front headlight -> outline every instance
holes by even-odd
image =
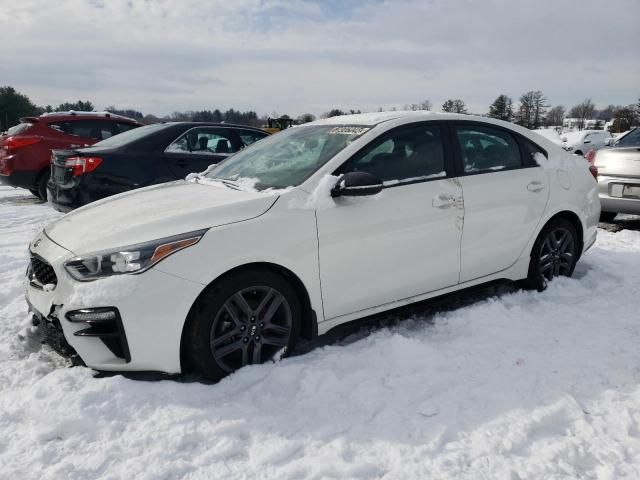
[[[205,229],[125,247],[102,251],[73,258],[64,263],[64,268],[75,279],[81,281],[89,281],[120,274],[133,274],[142,273],[173,253],[193,245],[199,241],[207,230]]]

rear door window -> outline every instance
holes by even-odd
[[[76,120],[71,121],[54,122],[48,125],[51,128],[67,135],[90,139],[98,140],[98,141],[109,138],[117,133],[114,123],[110,122],[93,120]]]
[[[628,133],[624,136],[617,142],[616,142],[615,146],[621,146],[619,147],[628,146],[640,146],[640,128],[635,128],[634,130]]]
[[[171,153],[180,153],[210,155],[228,155],[237,151],[236,143],[234,137],[233,131],[230,129],[199,127],[190,130],[181,136],[167,147],[166,152]]]
[[[519,147],[515,138],[507,132],[496,128],[472,125],[459,125],[455,129],[463,165],[464,173],[479,173],[504,170],[522,167],[523,165]]]
[[[540,165],[539,159],[539,155],[542,155],[545,159],[549,157],[546,151],[534,143],[528,140],[529,139],[522,138],[522,142],[524,153],[524,166],[536,166]]]

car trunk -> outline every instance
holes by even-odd
[[[597,152],[595,160],[595,165],[598,169],[599,175],[606,176],[632,178],[640,179],[640,147],[625,147],[619,148],[604,149]]]

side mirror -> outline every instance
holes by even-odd
[[[383,187],[383,181],[368,172],[348,172],[341,177],[336,185],[331,192],[331,197],[345,196],[349,196],[353,197],[358,196],[365,196],[374,195],[380,192]]]

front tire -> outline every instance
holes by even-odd
[[[268,270],[251,270],[232,274],[208,287],[194,305],[189,315],[183,346],[187,367],[209,380],[216,381],[246,365],[265,363],[279,354],[285,354],[293,348],[299,336],[302,310],[300,302],[293,287],[281,275]]]
[[[543,228],[535,242],[532,250],[527,278],[522,283],[523,287],[540,291],[545,290],[549,281],[558,276],[564,276],[571,277],[577,262],[578,252],[577,232],[573,224],[567,220],[560,218],[551,221]]]

